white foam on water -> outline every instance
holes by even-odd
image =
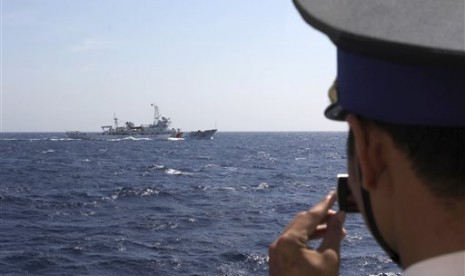
[[[269,184],[265,182],[261,182],[255,189],[256,190],[264,190],[269,188]]]
[[[165,173],[171,175],[182,175],[183,173],[181,171],[174,169],[169,168],[165,170]]]

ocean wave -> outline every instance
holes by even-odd
[[[148,188],[130,187],[122,187],[113,192],[109,197],[113,200],[121,199],[121,198],[142,197],[158,195],[161,191],[157,188],[152,187]]]
[[[197,155],[199,156],[195,156],[190,159],[199,160],[211,160],[212,158],[211,156],[207,156]]]
[[[51,138],[48,140],[53,141],[68,141],[81,140],[81,139],[65,138]]]
[[[253,166],[252,164],[252,168],[256,169],[265,170],[275,170],[275,168],[263,165],[258,164],[254,164]]]
[[[220,165],[212,163],[210,163],[205,165],[201,168],[207,169],[212,168],[219,168],[220,166]]]
[[[70,262],[71,260],[64,258],[66,257],[59,256],[52,254],[48,254],[43,252],[30,250],[22,250],[18,252],[14,252],[5,258],[2,258],[2,263],[6,264],[11,263],[16,263],[16,267],[7,266],[2,265],[2,274],[5,273],[9,274],[10,273],[26,274],[31,273],[33,274],[38,273],[43,273],[44,270],[58,266],[58,264],[64,261]]]
[[[221,253],[220,258],[224,261],[218,268],[222,275],[240,276],[247,275],[253,275],[260,272],[261,273],[268,271],[268,258],[267,254],[259,253],[250,253],[236,252],[232,251],[232,252]]]
[[[163,165],[157,164],[155,164],[148,167],[149,170],[159,171],[163,171],[168,175],[190,175],[193,174],[179,169],[170,168]]]
[[[168,168],[164,170],[167,175],[190,175],[190,173],[186,173],[179,170]]]
[[[352,254],[343,258],[341,264],[341,269],[351,272],[347,275],[369,275],[368,271],[375,272],[380,271],[376,274],[369,274],[371,275],[388,276],[401,275],[403,274],[392,272],[382,272],[390,269],[388,268],[393,264],[390,258],[383,254],[366,254],[364,251],[359,254]]]
[[[138,138],[130,136],[128,137],[126,137],[119,140],[124,140],[139,141],[150,141],[153,139],[147,138]]]
[[[40,141],[44,141],[51,140],[48,138],[1,138],[0,141],[23,141],[27,142]]]
[[[265,190],[270,188],[269,184],[265,182],[261,182],[258,186],[254,187],[254,190]]]
[[[166,167],[162,165],[156,164],[149,166],[148,169],[153,170],[162,170],[166,169]]]

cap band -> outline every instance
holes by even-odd
[[[338,48],[338,103],[344,110],[373,119],[382,121],[402,124],[458,127],[465,126],[465,69],[461,68],[450,68],[422,65],[400,64],[351,53]]]

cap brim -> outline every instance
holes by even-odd
[[[332,120],[341,121],[345,121],[346,117],[348,114],[348,112],[341,107],[341,106],[336,103],[332,103],[334,104],[330,104],[325,110],[324,113],[325,117]]]

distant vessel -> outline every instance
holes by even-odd
[[[145,138],[153,140],[166,140],[169,138],[182,138],[183,134],[180,129],[170,129],[171,121],[170,119],[160,115],[159,109],[157,105],[151,104],[154,109],[154,120],[152,124],[135,126],[133,122],[126,122],[124,126],[118,126],[118,119],[114,114],[114,126],[108,125],[102,126],[102,133],[87,133],[76,131],[71,131],[66,133],[68,137],[73,139],[94,140],[122,139],[130,137],[137,138]]]
[[[208,140],[213,139],[213,138],[217,131],[217,129],[212,129],[208,130],[201,131],[201,130],[196,131],[192,131],[186,134],[184,134],[184,137],[188,139],[193,139]]]

